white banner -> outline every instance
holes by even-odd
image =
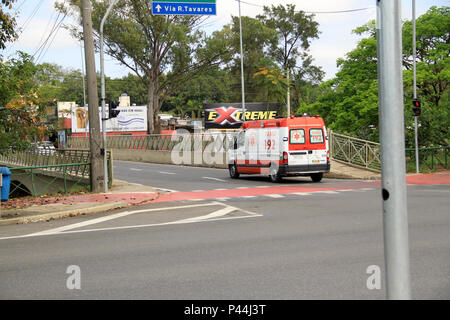
[[[106,121],[106,128],[107,132],[126,132],[147,131],[147,106],[132,106],[130,107],[119,107],[117,108],[120,112],[117,117]],[[85,133],[89,131],[88,107],[73,107],[71,113],[72,133]],[[102,131],[102,124],[101,117],[102,119],[101,107],[99,108],[100,128]],[[106,107],[106,114],[108,117],[108,107]]]

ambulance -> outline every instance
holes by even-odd
[[[330,172],[329,146],[326,128],[323,119],[318,116],[313,117],[307,116],[292,116],[288,118],[250,121],[244,123],[235,140],[231,145],[228,154],[228,163],[230,178],[237,179],[242,174],[267,174],[272,182],[280,182],[282,177],[293,176],[310,176],[313,182],[320,182],[325,172]]]

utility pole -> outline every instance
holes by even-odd
[[[408,224],[406,190],[406,176],[403,91],[402,64],[402,32],[400,0],[377,0],[377,34],[379,97],[380,147],[382,164],[382,187],[384,242],[384,251],[386,271],[386,288],[387,298],[400,300],[411,299],[409,253]]]
[[[242,1],[238,0],[239,6],[239,14],[240,34],[240,43],[241,73],[241,82],[242,98],[243,122],[247,121],[246,120],[246,115],[245,117],[246,112],[245,99],[245,93],[244,74],[244,70],[243,49],[242,29],[241,8],[241,2]]]
[[[104,38],[103,34],[104,26],[105,22],[113,7],[118,0],[113,0],[110,4],[103,18],[100,25],[100,53],[101,75],[101,97],[102,119],[103,145],[104,155],[103,160],[104,158],[104,192],[106,193],[108,190],[108,183],[107,162],[107,157],[106,153],[107,147],[107,133],[106,124],[107,116],[106,118],[105,97],[105,83],[104,60]]]
[[[91,163],[91,191],[95,193],[100,193],[104,191],[103,161],[102,147],[101,149],[100,122],[98,103],[98,98],[97,81],[95,65],[94,46],[92,26],[92,18],[91,14],[92,10],[90,0],[82,0],[82,14],[84,38],[85,56],[87,80],[88,103],[89,125],[90,141]]]
[[[416,14],[416,5],[415,0],[412,0],[412,34],[413,40],[412,38],[413,44],[412,42],[413,54],[413,81],[414,99],[417,99],[417,91],[416,68]],[[419,173],[419,163],[418,140],[418,118],[416,114],[414,118],[415,132],[415,147],[416,169],[416,173]]]

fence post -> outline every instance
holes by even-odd
[[[333,141],[332,130],[328,128],[329,145],[330,158],[333,159]]]
[[[66,195],[67,193],[67,185],[66,172],[66,168],[68,167],[64,166],[63,168],[64,184],[64,191]]]

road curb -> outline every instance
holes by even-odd
[[[0,226],[15,224],[25,224],[34,222],[38,222],[47,221],[55,219],[60,219],[68,217],[72,217],[81,215],[90,214],[100,213],[106,211],[124,208],[131,206],[132,205],[125,201],[121,201],[119,202],[115,202],[103,204],[92,207],[86,208],[65,210],[57,212],[37,215],[22,217],[6,219],[0,219]]]

